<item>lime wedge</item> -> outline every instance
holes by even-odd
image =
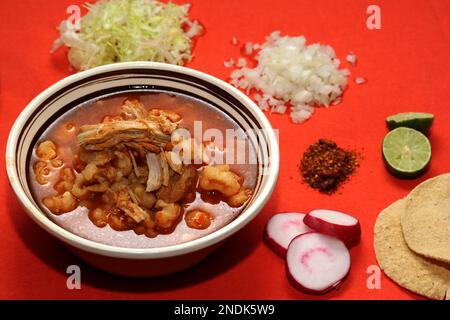
[[[399,127],[406,127],[414,129],[419,131],[426,135],[427,135],[430,128],[432,124],[434,119],[434,115],[430,113],[404,112],[406,113],[400,113],[390,116],[386,118],[386,122],[389,129],[392,130]]]
[[[409,128],[403,127],[392,130],[385,136],[382,147],[383,158],[387,167],[392,174],[400,178],[416,178],[426,171],[428,165],[431,159],[431,146],[427,137],[419,131]]]

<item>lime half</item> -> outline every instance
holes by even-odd
[[[401,127],[391,131],[385,136],[382,147],[383,158],[390,172],[394,175],[400,178],[416,178],[426,171],[428,165],[431,159],[431,146],[427,137],[419,131],[405,127]]]
[[[426,135],[427,135],[430,128],[432,124],[434,119],[434,115],[430,113],[404,112],[406,113],[400,113],[390,116],[386,118],[386,122],[389,129],[390,130],[400,127],[406,127],[414,129],[419,131]]]

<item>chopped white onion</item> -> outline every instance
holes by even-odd
[[[247,63],[246,59],[242,58],[238,58],[238,61],[236,65],[238,67],[246,67],[247,65]]]
[[[331,46],[316,44],[306,45],[306,39],[302,36],[295,37],[281,36],[279,31],[275,31],[268,36],[265,43],[258,46],[249,42],[245,43],[244,52],[245,56],[252,54],[253,50],[259,47],[260,49],[255,58],[257,63],[256,67],[252,69],[238,61],[237,69],[232,72],[230,83],[249,92],[252,88],[259,92],[253,96],[262,110],[267,110],[278,113],[284,113],[287,109],[286,105],[291,105],[291,117],[294,123],[300,123],[311,117],[315,106],[329,106],[340,102],[340,98],[347,84],[347,78],[350,73],[347,69],[339,69],[340,62]]]
[[[346,61],[350,63],[353,66],[357,65],[356,64],[357,58],[355,54],[351,53],[346,56]]]
[[[234,66],[234,60],[235,59],[231,58],[228,60],[224,61],[224,65],[226,68],[230,68],[230,67]]]
[[[253,52],[253,44],[250,42],[246,42],[248,43],[245,43],[244,49],[244,53],[247,55],[251,55]]]
[[[356,77],[354,81],[355,81],[355,83],[359,85],[362,84],[366,83],[366,79],[363,77]]]
[[[278,113],[283,114],[285,113],[287,109],[286,105],[278,105],[276,106],[272,106],[271,111],[273,113]]]

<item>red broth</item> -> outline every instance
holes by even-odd
[[[29,164],[30,182],[32,192],[37,202],[41,203],[42,199],[57,194],[53,187],[59,179],[58,171],[65,167],[72,167],[73,157],[77,150],[76,139],[77,132],[81,125],[101,123],[105,116],[119,114],[121,105],[126,98],[134,97],[142,102],[146,109],[155,108],[173,111],[179,114],[182,118],[181,126],[193,133],[194,121],[201,121],[203,130],[214,128],[220,130],[225,137],[225,129],[239,129],[237,123],[224,113],[201,101],[182,95],[177,95],[160,92],[142,92],[136,93],[116,94],[82,104],[66,113],[51,125],[38,140],[36,145],[45,140],[52,140],[58,147],[58,157],[64,163],[62,167],[52,169],[48,179],[49,183],[42,185],[37,182],[33,173],[33,165],[39,160],[34,153]],[[185,206],[183,217],[171,234],[160,234],[154,238],[150,238],[143,235],[137,235],[133,230],[123,231],[115,231],[108,225],[102,228],[97,227],[88,217],[89,210],[85,207],[79,206],[74,210],[60,215],[53,214],[42,205],[51,220],[65,229],[86,239],[105,244],[122,247],[137,248],[148,248],[168,246],[181,243],[202,237],[223,227],[236,218],[242,212],[242,207],[235,208],[230,206],[215,194],[202,194],[196,191],[195,200]],[[255,186],[257,177],[257,165],[249,163],[243,164],[230,164],[231,170],[243,178],[243,186],[252,190]],[[210,225],[205,229],[197,229],[191,228],[185,223],[184,214],[195,209],[208,212],[212,217]],[[251,143],[246,143],[245,150],[249,158],[255,159],[255,151]]]

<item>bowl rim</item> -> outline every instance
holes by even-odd
[[[246,95],[236,88],[222,80],[200,71],[186,67],[156,62],[121,62],[97,67],[68,76],[55,83],[36,96],[21,112],[12,127],[7,141],[5,161],[8,179],[13,190],[22,206],[30,217],[42,228],[63,242],[81,250],[100,255],[109,257],[131,259],[153,259],[177,256],[197,251],[213,245],[227,238],[245,226],[259,213],[270,197],[275,187],[279,172],[279,151],[277,138],[269,121],[257,105]],[[244,105],[252,110],[261,126],[265,129],[268,138],[267,142],[270,148],[270,163],[267,182],[263,187],[259,195],[250,206],[243,211],[238,217],[225,226],[203,237],[171,246],[151,248],[131,248],[108,245],[86,239],[70,232],[53,222],[36,206],[28,198],[20,185],[15,163],[16,156],[15,152],[18,141],[19,134],[23,128],[26,121],[39,104],[53,93],[62,89],[72,83],[91,76],[111,71],[131,69],[137,68],[165,70],[192,76],[213,84],[228,92]]]

